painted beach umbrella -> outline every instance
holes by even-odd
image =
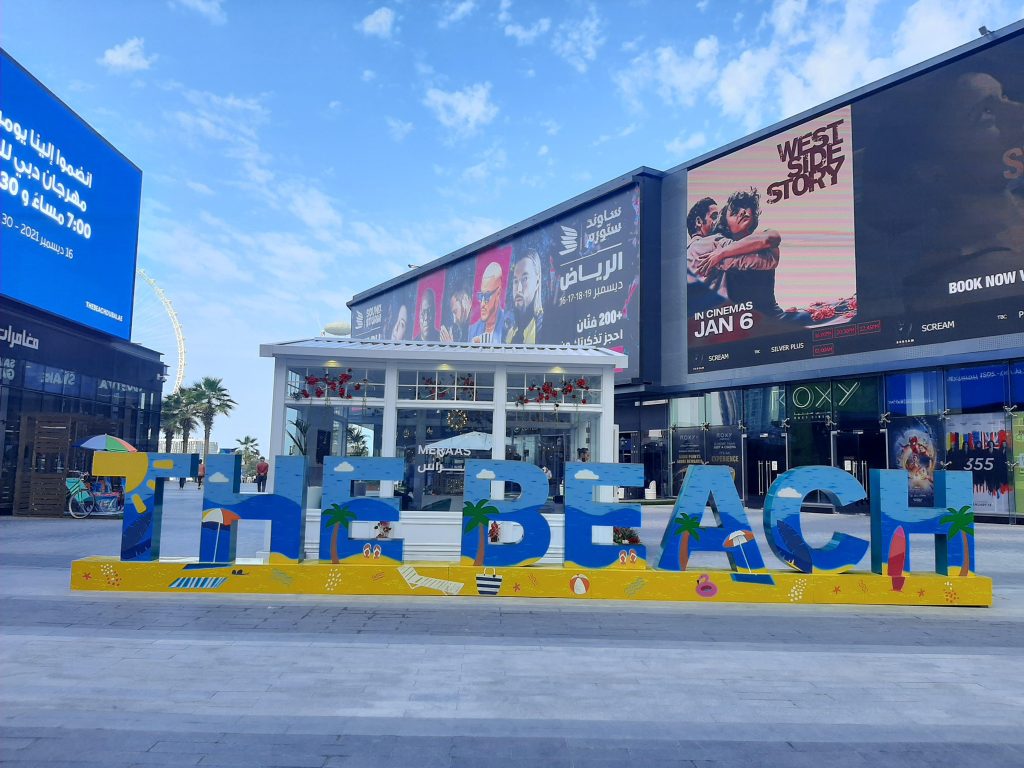
[[[754,540],[754,533],[748,530],[737,530],[727,536],[723,545],[725,549],[737,549],[743,554],[744,562],[748,571],[750,571],[749,561],[743,548],[744,545]]]
[[[99,450],[113,452],[137,452],[136,448],[124,440],[120,438],[106,434],[101,434],[89,438],[77,444],[78,447],[93,450]]]
[[[202,515],[202,523],[216,523],[225,526],[230,526],[234,522],[241,519],[239,515],[229,510],[221,508],[211,508],[204,511]]]

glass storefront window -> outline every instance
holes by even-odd
[[[670,422],[673,427],[680,427],[699,426],[704,423],[704,398],[700,396],[677,398],[670,400]]]
[[[306,455],[308,463],[308,483],[313,486],[322,486],[323,461],[326,456],[381,456],[382,450],[383,409],[378,407],[365,407],[361,405],[341,405],[330,407],[303,405],[288,409],[288,421],[286,433],[287,447],[290,455]]]
[[[720,426],[737,425],[741,419],[742,411],[742,392],[738,390],[724,390],[706,394],[704,398],[704,405],[705,421],[712,426]]]
[[[464,484],[465,463],[467,459],[491,459],[493,443],[493,418],[491,411],[423,407],[419,408],[399,408],[397,415],[396,455],[404,459],[405,467],[403,480],[397,488],[403,509],[424,510],[445,510],[459,507]]]
[[[942,389],[941,371],[918,371],[909,373],[888,375],[885,379],[885,411],[894,416],[934,415],[942,412],[941,395]]]
[[[294,367],[288,369],[286,381],[286,395],[290,400],[343,399],[371,399],[384,397],[384,369],[376,369],[333,366],[334,367]]]
[[[1010,374],[1011,404],[1016,405],[1018,409],[1024,408],[1024,361],[1015,361],[1010,364]]]
[[[754,388],[746,390],[744,394],[744,421],[749,433],[757,435],[763,434],[767,435],[780,433],[786,416],[786,408],[785,387],[780,385]]]
[[[557,495],[557,485],[564,480],[564,466],[566,462],[587,461],[596,461],[598,454],[598,414],[561,409],[555,412],[512,408],[506,411],[506,436],[505,458],[530,463],[548,471],[544,474],[550,474],[552,496]]]
[[[863,377],[865,378],[836,380],[832,381],[832,400],[836,427],[842,429],[878,427],[880,396],[880,379],[876,377]]]
[[[460,401],[465,402],[493,402],[493,373],[487,372],[461,371],[443,369],[441,370],[399,370],[399,381],[398,400]]]
[[[987,365],[953,368],[946,370],[946,403],[949,410],[954,413],[981,413],[1001,410],[1008,400],[1008,368],[1006,364]]]
[[[537,401],[539,397],[544,403],[581,404],[595,405],[601,402],[600,378],[576,373],[523,373],[510,371],[507,375],[507,402],[511,403],[527,401]]]

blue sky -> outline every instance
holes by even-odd
[[[349,318],[345,303],[355,293],[466,245],[642,165],[664,170],[767,125],[975,38],[980,24],[995,30],[1024,16],[1023,0],[900,0],[683,2],[535,2],[500,0],[429,2],[162,0],[5,0],[2,46],[144,171],[138,260],[171,297],[184,327],[189,353],[186,383],[203,375],[221,376],[239,404],[234,415],[215,424],[214,437],[225,447],[247,433],[269,443],[271,363],[258,357],[259,343],[315,336],[324,323]]]

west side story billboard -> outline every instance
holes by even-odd
[[[665,214],[685,216],[688,370],[695,373],[806,360],[1024,331],[1024,35],[1019,35],[688,170],[685,209]]]
[[[638,376],[640,289],[640,186],[633,185],[476,253],[429,272],[419,278],[352,305],[352,337],[366,339],[409,339],[479,343],[576,344],[606,347],[629,354],[629,367],[616,373],[620,381]]]
[[[142,173],[7,55],[0,50],[0,288],[0,294],[125,340],[130,338]]]

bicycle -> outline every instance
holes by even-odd
[[[84,519],[98,510],[111,514],[123,513],[123,496],[119,493],[95,493],[83,477],[69,477],[65,480],[67,488],[67,510],[72,517],[78,519]]]
[[[65,481],[67,489],[67,511],[73,518],[82,519],[92,514],[98,504],[95,495],[83,478],[79,477],[68,477]]]

